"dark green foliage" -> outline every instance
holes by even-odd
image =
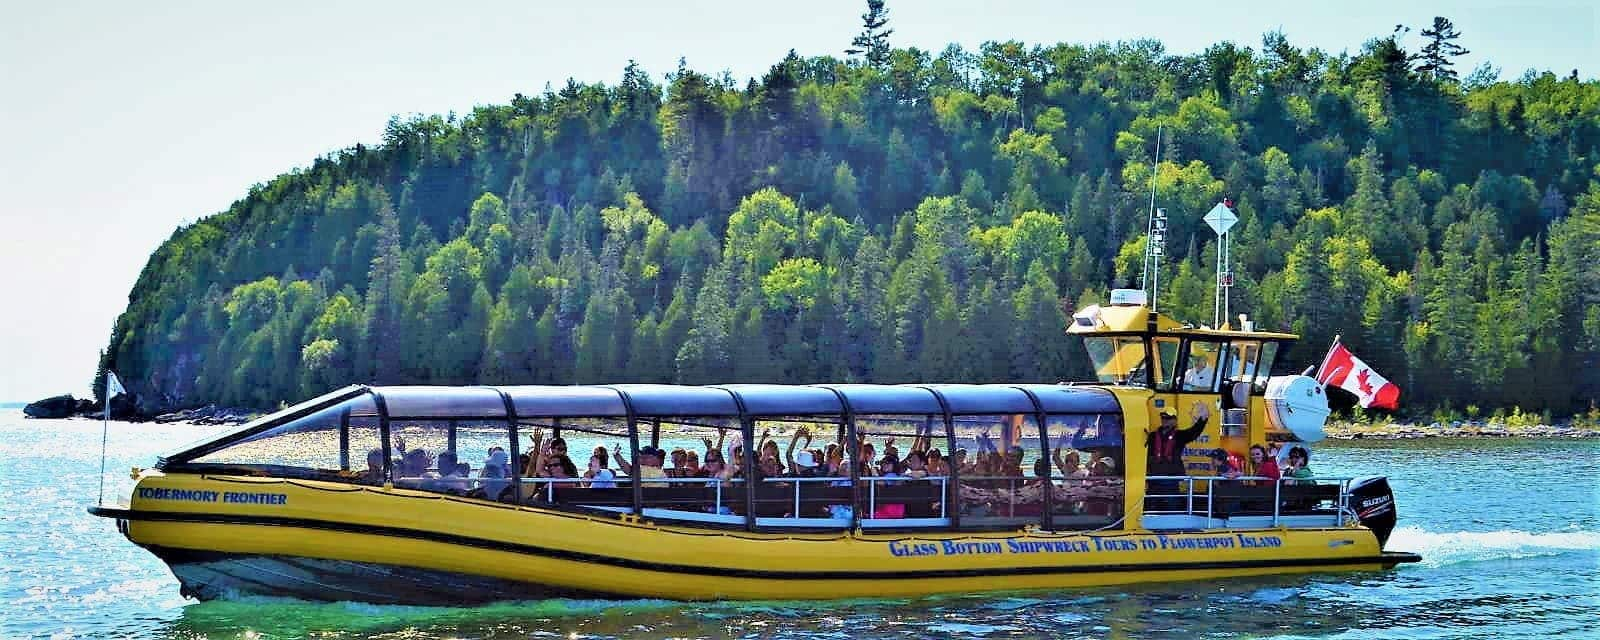
[[[858,48],[866,63],[789,55],[745,86],[679,66],[660,84],[631,63],[615,87],[576,83],[457,116],[390,120],[381,146],[349,148],[256,187],[227,211],[180,229],[149,258],[99,364],[118,372],[146,409],[217,402],[266,408],[352,382],[411,383],[1054,381],[1088,376],[1082,345],[1061,333],[1072,308],[1103,300],[1109,286],[1136,286],[1150,179],[1172,219],[1161,306],[1189,323],[1210,321],[1215,240],[1199,217],[1225,195],[1236,199],[1234,306],[1268,329],[1295,329],[1306,337],[1279,372],[1314,363],[1335,334],[1404,388],[1407,410],[1512,405],[1556,412],[1584,410],[1600,385],[1600,82],[1531,73],[1514,82],[1451,81],[1457,34],[1447,20],[1434,24],[1419,58],[1395,35],[1372,40],[1355,56],[1300,49],[1280,33],[1264,36],[1260,52],[1225,42],[1192,56],[1169,55],[1153,40],[1101,45],[987,43],[978,51],[889,49],[882,2],[870,2]],[[1156,129],[1164,131],[1161,163],[1153,163]]]

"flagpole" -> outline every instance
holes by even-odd
[[[100,463],[99,486],[99,496],[96,504],[103,507],[105,469],[105,460],[106,456],[109,415],[111,396],[110,390],[112,373],[108,371],[105,388],[104,408],[102,426],[102,449]]]
[[[1322,374],[1335,350],[1341,341],[1342,334],[1336,334],[1329,348],[1317,370],[1316,378],[1321,382]]]

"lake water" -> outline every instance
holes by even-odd
[[[0,490],[0,638],[495,638],[627,636],[805,638],[886,637],[1219,638],[1600,638],[1600,441],[1441,441],[1328,443],[1317,447],[1313,466],[1320,475],[1387,474],[1396,493],[1402,520],[1388,548],[1419,552],[1426,560],[1390,571],[1170,584],[1070,592],[989,594],[932,598],[830,602],[700,603],[550,600],[464,608],[410,607],[268,599],[198,603],[180,597],[176,581],[161,563],[117,534],[113,523],[84,513],[96,498],[101,429],[97,421],[25,421],[17,410],[0,410],[0,459],[7,463]],[[157,454],[218,431],[218,427],[111,424],[106,491],[108,501],[124,500],[131,486],[129,467],[150,465]]]

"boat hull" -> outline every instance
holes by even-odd
[[[1000,590],[1043,590],[1325,571],[1379,570],[1416,557],[1382,552],[1372,531],[1361,527],[1173,532],[1119,531],[1073,533],[1030,530],[994,532],[748,532],[663,524],[629,516],[594,515],[508,505],[401,490],[288,480],[174,475],[144,478],[129,509],[95,509],[96,514],[118,519],[128,537],[168,562],[188,595],[204,599],[240,595],[280,595],[306,599],[441,604],[555,597],[641,597],[685,600],[898,597]],[[229,502],[225,494],[271,496]]]

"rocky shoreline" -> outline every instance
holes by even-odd
[[[1510,425],[1503,423],[1479,421],[1457,421],[1446,423],[1435,422],[1427,424],[1405,423],[1354,423],[1330,422],[1324,429],[1330,439],[1341,440],[1373,439],[1382,440],[1393,440],[1439,438],[1477,438],[1484,439],[1507,438],[1544,438],[1555,439],[1600,438],[1600,426],[1575,424],[1555,425],[1536,424],[1532,425]]]
[[[153,415],[139,413],[133,403],[125,400],[125,396],[119,396],[111,402],[110,417],[115,420],[128,422],[181,423],[200,425],[226,425],[244,423],[262,414],[255,411],[211,405]],[[105,406],[96,404],[90,399],[79,399],[67,394],[43,399],[26,405],[22,409],[24,416],[31,419],[55,419],[80,418],[101,419],[105,414]]]

